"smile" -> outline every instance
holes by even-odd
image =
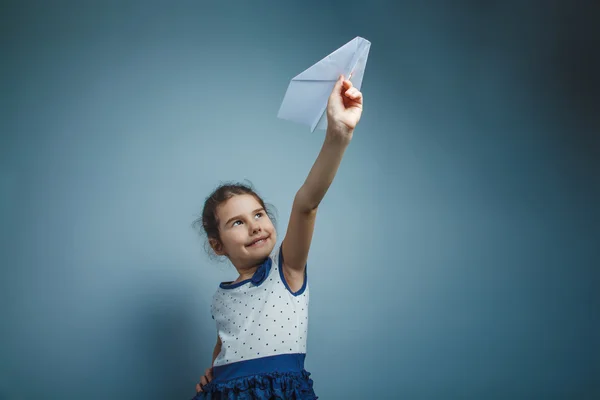
[[[257,247],[261,246],[267,242],[268,237],[264,237],[256,240],[246,247]]]

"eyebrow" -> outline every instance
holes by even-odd
[[[242,215],[238,215],[229,219],[225,224],[225,226],[228,226],[230,222],[235,221],[233,220],[241,219]],[[264,211],[264,207],[263,209],[262,207],[252,211],[252,214],[254,214],[260,211]]]

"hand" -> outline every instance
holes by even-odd
[[[341,75],[335,85],[329,97],[327,108],[328,128],[333,128],[332,131],[348,139],[351,139],[353,131],[360,119],[363,107],[363,97],[361,92],[353,86],[351,82],[347,80]]]
[[[204,376],[201,377],[200,383],[196,384],[196,392],[198,393],[203,391],[202,387],[207,384],[213,379],[212,372],[212,367],[206,369]]]

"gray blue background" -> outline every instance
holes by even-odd
[[[0,399],[187,399],[210,360],[217,333],[208,308],[218,282],[238,277],[230,264],[211,261],[190,223],[200,214],[204,199],[219,182],[250,180],[266,201],[277,206],[280,241],[283,237],[295,192],[303,182],[321,146],[325,133],[275,118],[291,78],[358,35],[373,42],[363,84],[364,114],[335,180],[320,207],[309,263],[311,302],[307,365],[321,399],[591,399],[600,397],[599,263],[600,133],[598,83],[598,6],[590,2],[526,1],[384,2],[334,1],[26,2],[1,3],[0,122]]]

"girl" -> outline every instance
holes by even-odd
[[[306,180],[295,196],[287,232],[279,248],[274,251],[277,237],[275,228],[263,201],[251,188],[241,185],[222,185],[205,201],[201,222],[214,254],[228,257],[240,275],[234,282],[222,282],[212,299],[211,313],[216,322],[218,333],[211,366],[196,386],[197,395],[193,399],[317,399],[309,373],[304,368],[306,352],[309,294],[307,280],[307,261],[318,207],[333,180],[362,113],[363,97],[350,81],[340,76],[329,97],[327,107],[328,126],[323,146]]]

